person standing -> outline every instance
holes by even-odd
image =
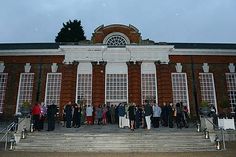
[[[190,127],[188,125],[189,117],[188,112],[188,108],[185,104],[183,107],[183,123],[185,128],[186,128]]]
[[[168,117],[169,113],[168,112],[168,108],[165,102],[163,104],[161,116],[162,118],[162,124],[165,128],[166,127],[168,126]]]
[[[86,108],[86,114],[87,124],[90,125],[92,124],[93,118],[93,109],[91,105],[88,105]]]
[[[80,109],[78,105],[78,104],[75,103],[74,105],[73,116],[73,121],[72,125],[74,128],[78,128],[80,125],[80,110],[79,112]]]
[[[178,124],[177,123],[177,115],[176,104],[172,104],[173,106],[172,105],[173,115],[173,126],[174,128],[174,123]]]
[[[72,109],[71,102],[67,102],[69,103],[66,105],[64,110],[66,118],[66,126],[67,128],[71,128],[72,114]]]
[[[152,109],[151,104],[150,106],[149,102],[146,102],[145,106],[144,107],[144,111],[145,119],[147,126],[147,130],[150,130],[151,128],[151,117],[153,112]]]
[[[83,104],[81,104],[81,124],[85,124],[86,120],[86,106]]]
[[[47,111],[47,109],[44,103],[45,102],[41,102],[40,108],[41,110],[40,118],[39,125],[39,129],[42,130],[44,129],[44,122],[46,117]]]
[[[139,128],[141,123],[142,117],[142,109],[136,105],[135,110],[135,128]]]
[[[168,111],[168,124],[169,128],[173,128],[173,120],[174,112],[174,108],[172,103],[171,103],[167,105]]]
[[[180,130],[183,126],[183,112],[182,103],[180,102],[181,103],[177,103],[176,106],[176,120],[177,128],[180,128]]]
[[[54,103],[54,101],[52,104],[48,106],[47,111],[48,125],[48,131],[53,131],[55,128],[55,117],[58,110],[57,111],[57,107]]]
[[[125,108],[123,103],[121,103],[118,105],[118,109],[119,123],[119,128],[124,128],[125,113]]]
[[[77,127],[79,128],[81,126],[81,122],[82,112],[82,108],[80,104],[78,106],[78,123]]]
[[[39,125],[40,121],[40,117],[41,111],[40,104],[39,103],[35,103],[32,110],[33,122],[34,126],[34,130],[36,131],[40,131]]]
[[[162,110],[161,109],[158,104],[154,104],[153,107],[153,127],[155,128],[159,128],[160,118]]]
[[[107,108],[106,104],[104,104],[102,110],[102,121],[103,125],[106,125],[107,123]]]
[[[112,104],[110,108],[111,120],[111,124],[114,124],[115,122],[115,108],[113,104]]]
[[[128,109],[129,118],[130,122],[130,128],[133,132],[134,131],[134,127],[135,117],[135,104],[133,103],[131,103]]]
[[[98,121],[98,125],[101,125],[102,123],[102,109],[101,105],[99,105],[96,110],[96,117]]]
[[[111,114],[110,105],[108,103],[106,107],[107,107],[106,118],[107,116],[107,123],[110,124],[111,122]]]

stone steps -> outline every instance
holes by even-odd
[[[204,139],[202,134],[194,132],[188,131],[181,132],[162,132],[124,133],[93,133],[80,133],[82,132],[74,133],[66,133],[42,132],[28,133],[27,139],[22,139],[16,146],[16,151],[49,152],[176,152],[199,151],[214,151],[215,149],[214,144],[210,143],[210,140]]]
[[[79,147],[62,148],[58,148],[40,147],[34,147],[26,148],[19,147],[15,150],[20,151],[41,152],[111,152],[134,152],[187,152],[206,151],[215,151],[215,148],[203,147],[197,147],[199,148],[193,147],[184,147],[186,148],[181,147],[169,148],[165,148],[147,147],[116,147],[118,148],[111,147],[107,148],[109,147],[85,147],[77,148]]]

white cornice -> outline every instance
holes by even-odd
[[[216,55],[221,56],[225,55],[232,56],[236,56],[236,50],[220,49],[175,49],[173,45],[126,45],[126,47],[112,48],[108,47],[105,45],[60,45],[58,49],[34,49],[4,50],[0,50],[0,56],[34,56],[51,55],[55,55],[65,56],[65,62],[71,62],[75,61],[84,62],[97,61],[118,62],[137,61],[148,62],[159,61],[167,63],[169,62],[169,55]]]
[[[146,51],[146,49],[151,50],[170,50],[174,48],[174,46],[172,45],[128,45],[125,47],[130,49],[137,50],[141,50],[145,49]]]
[[[172,49],[175,47],[171,45],[127,45],[124,47],[110,48],[106,46],[108,45],[60,45],[60,49],[62,50],[66,50],[68,49],[73,50],[73,49],[77,51],[78,50],[97,50],[108,49],[106,48],[111,49],[115,49],[113,50],[120,49],[128,49],[126,48],[140,50],[147,49],[151,50],[152,48],[153,50],[160,49]]]
[[[163,62],[169,62],[169,58],[168,55],[171,49],[173,49],[173,46],[155,45],[128,45],[125,47],[112,48],[105,46],[107,45],[84,46],[72,45],[73,46],[62,45],[64,46],[60,46],[60,49],[65,56],[65,62],[73,62],[74,60],[79,61],[98,61],[117,62],[138,61],[155,61],[159,60]]]
[[[73,51],[73,50],[77,51],[90,50],[101,50],[105,48],[107,48],[107,46],[105,45],[60,45],[59,48],[60,50],[64,51],[68,50]]]

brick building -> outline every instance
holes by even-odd
[[[217,112],[221,111],[219,105],[223,100],[227,100],[233,108],[236,104],[236,75],[235,71],[236,53],[236,44],[188,43],[168,43],[154,42],[150,40],[143,40],[138,29],[131,25],[115,25],[101,26],[96,28],[92,36],[91,41],[87,41],[79,43],[44,43],[10,44],[0,44],[0,114],[4,117],[10,117],[19,111],[20,106],[27,101],[32,104],[36,102],[44,102],[49,105],[54,100],[61,110],[68,101],[97,105],[105,103],[116,104],[120,102],[134,102],[139,105],[147,99],[156,101],[160,104],[174,102],[172,103],[182,102],[189,107],[190,114],[195,116],[198,107],[202,100],[208,101],[216,106]]]

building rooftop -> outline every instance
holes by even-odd
[[[8,50],[23,49],[57,49],[59,48],[59,44],[57,43],[0,43],[0,50]]]
[[[7,50],[26,49],[58,49],[60,45],[93,45],[89,42],[73,43],[72,42],[66,43],[62,42],[64,43],[0,43],[0,50]],[[152,45],[175,45],[173,46],[177,49],[236,49],[236,43],[175,43],[160,42],[156,43],[150,43],[151,46]],[[141,45],[149,45],[149,44],[138,44]],[[95,45],[97,45],[96,43]]]
[[[174,47],[177,49],[236,49],[236,44],[230,43],[167,43],[167,45],[175,45]]]

